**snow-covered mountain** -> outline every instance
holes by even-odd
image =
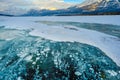
[[[109,6],[108,4],[114,5],[115,4],[119,5],[120,4],[120,0],[85,0],[82,4],[76,5],[79,7],[90,5],[96,4],[100,4],[96,6],[100,6],[104,7]]]
[[[86,0],[81,4],[76,5],[79,7],[80,7],[93,4],[96,3],[98,3],[102,1],[103,0]]]
[[[37,15],[43,16],[44,14],[44,16],[48,15],[46,16],[55,15],[84,15],[82,14],[86,15],[90,15],[93,14],[91,15],[100,14],[120,14],[120,0],[87,0],[83,2],[83,3],[75,5],[75,6],[70,7],[66,9],[56,10],[50,11],[52,10],[38,10],[40,11],[36,10],[31,10],[26,14],[24,15],[27,16],[25,15],[30,16],[39,16]]]
[[[59,15],[92,15],[107,14],[120,14],[120,0],[85,0],[83,3],[75,5],[76,6],[72,6],[66,9],[51,10],[44,9],[42,10],[32,9],[27,12],[22,14],[22,16],[44,16]],[[23,12],[22,10],[21,12]]]
[[[87,0],[81,4],[77,5],[76,6],[76,7],[83,8],[85,10],[91,10],[89,11],[93,10],[91,11],[97,10],[101,10],[102,11],[103,10],[105,12],[104,10],[108,11],[112,10],[111,11],[115,10],[120,9],[120,4],[119,0]]]

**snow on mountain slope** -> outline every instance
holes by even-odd
[[[107,10],[111,9],[109,10],[114,9],[112,10],[116,9],[114,10],[119,9],[120,9],[120,2],[117,0],[87,0],[85,1],[81,4],[77,5],[76,7],[82,8],[86,10],[103,10],[103,11],[107,9]]]
[[[80,7],[90,5],[95,3],[99,3],[103,0],[85,0],[84,2],[76,6]]]
[[[98,6],[105,6],[106,4],[106,7],[108,3],[114,3],[110,5],[119,4],[120,4],[120,2],[117,0],[85,0],[84,2],[78,5],[78,6],[82,7],[81,6],[93,5],[92,4],[96,3],[100,4],[101,2],[102,4]]]

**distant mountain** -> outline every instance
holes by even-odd
[[[4,14],[0,14],[0,16],[13,16],[15,15]]]
[[[78,14],[83,11],[82,10],[82,9],[77,8],[73,7],[71,7],[67,9],[53,10],[45,10],[47,9],[41,10],[35,10],[33,9],[29,11],[25,14],[21,15],[24,16],[49,16],[53,15],[57,16],[62,15],[69,15],[73,14],[71,15],[75,14],[79,13]]]
[[[22,15],[23,16],[45,16],[58,15],[56,16],[63,15],[92,15],[107,14],[120,14],[120,0],[87,0],[85,1],[81,4],[79,4],[75,6],[70,7],[66,9],[54,10],[44,10],[46,9],[42,10],[35,10],[33,9],[27,12],[26,14]]]
[[[110,13],[117,12],[115,13],[120,12],[120,2],[117,0],[88,0],[86,1],[79,6],[75,6],[81,8],[82,8],[84,12],[94,12],[93,15],[95,13],[100,14],[104,13],[102,14],[106,13]],[[90,2],[90,3],[89,4],[89,2]]]

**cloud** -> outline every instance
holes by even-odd
[[[64,0],[0,0],[0,12],[3,11],[4,12],[8,12],[6,11],[11,12],[13,11],[15,15],[15,11],[18,15],[19,10],[21,10],[21,9],[25,11],[32,9],[48,9],[53,8],[60,9],[67,8],[75,4],[69,3],[64,2]]]
[[[4,3],[0,2],[0,11],[3,11],[8,8],[8,7],[9,6]]]
[[[66,3],[62,0],[43,0],[45,1],[41,0],[36,0],[32,1],[33,5],[37,5],[35,6],[42,9],[44,8],[49,9],[47,8],[54,7],[58,9],[67,8],[71,6],[72,5],[74,4],[70,3]]]
[[[5,11],[9,9],[16,8],[20,8],[21,7],[22,9],[22,6],[26,6],[31,4],[27,3],[26,4],[24,0],[13,0],[15,1],[11,0],[0,0],[0,11],[6,10]]]

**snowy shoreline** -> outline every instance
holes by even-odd
[[[16,19],[16,18],[20,20],[21,19],[26,20],[30,20],[32,18],[33,21],[60,21],[64,22],[62,21],[67,22],[77,22],[90,23],[94,23],[107,24],[120,25],[120,21],[119,23],[120,19],[120,15],[106,15],[108,16],[104,15],[99,15],[101,16],[42,16],[38,17],[40,16],[34,17],[36,16],[32,17],[31,16],[29,17],[7,17],[7,18],[12,19]],[[2,18],[6,18],[5,16],[0,16],[1,19],[0,20],[2,20]]]
[[[89,16],[71,17],[58,17],[55,16],[51,17],[0,17],[0,26],[5,26],[6,28],[23,29],[33,29],[30,33],[31,35],[38,36],[48,39],[56,41],[67,41],[74,42],[74,41],[87,44],[92,45],[99,48],[100,49],[104,52],[106,53],[106,55],[110,57],[119,67],[120,65],[120,42],[119,38],[109,35],[99,32],[91,30],[80,28],[74,27],[76,26],[70,26],[66,25],[62,26],[51,26],[39,23],[35,23],[35,21],[62,21],[69,22],[67,21],[80,22],[86,22],[84,21],[91,23],[100,23],[109,24],[120,25],[119,20],[120,22],[120,16],[104,16],[100,17],[92,16],[87,17]],[[115,21],[110,21],[110,19],[112,19]],[[70,30],[73,29],[73,28],[77,30]],[[71,29],[69,29],[70,27]],[[116,21],[118,22],[115,22]]]

